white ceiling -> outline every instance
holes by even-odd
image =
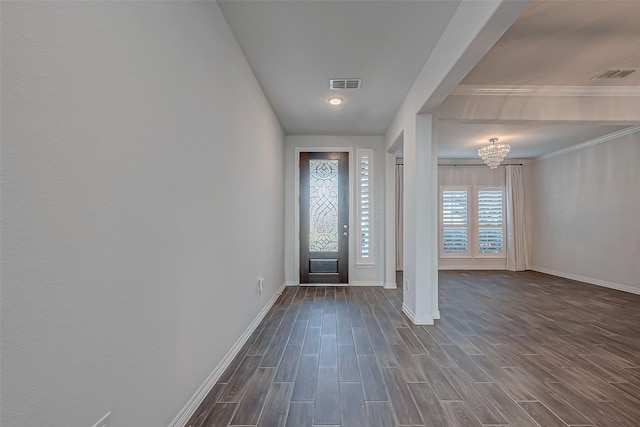
[[[371,0],[349,1],[316,0],[278,1],[229,1],[219,1],[222,11],[287,134],[332,135],[380,135],[384,133],[460,2],[456,1],[427,1]],[[589,79],[609,67],[640,68],[640,1],[577,1],[535,0],[464,79],[459,88],[485,89],[525,87],[530,90],[568,85],[580,92],[580,87],[604,89],[611,87],[619,91],[633,89],[636,97],[640,86],[640,70],[623,81],[597,81]],[[513,146],[509,157],[525,158],[538,156],[605,135],[625,127],[616,123],[596,122],[562,123],[484,121],[480,123],[470,123],[448,112],[448,118],[439,127],[439,158],[477,158],[477,148],[487,143],[490,137],[497,137]],[[329,91],[329,78],[363,78],[362,88],[355,91]],[[346,101],[341,108],[328,107],[327,98],[334,94],[342,96]]]
[[[463,80],[461,85],[543,85],[596,86],[640,86],[640,70],[622,80],[590,80],[596,75],[608,68],[640,68],[640,1],[534,1]]]
[[[381,135],[385,131],[456,9],[459,1],[219,1],[220,7],[280,121],[287,134]],[[328,88],[330,78],[362,78],[362,88],[354,91],[333,91]],[[327,98],[335,93],[344,98],[344,103],[340,108],[328,107]]]
[[[560,92],[563,87],[576,93],[593,93],[593,87],[598,87],[598,93],[606,96],[608,87],[612,93],[636,92],[640,82],[640,70],[625,79],[617,80],[590,80],[596,75],[608,68],[640,68],[640,1],[583,1],[533,1],[489,51],[467,75],[454,93],[484,92],[514,90],[516,96],[523,99],[517,92],[518,88],[532,92],[547,93]],[[490,137],[498,137],[511,145],[510,158],[532,158],[588,141],[625,128],[619,125],[591,122],[573,123],[523,122],[468,123],[463,120],[443,120],[439,128],[439,158],[477,158],[477,148],[487,144]],[[601,102],[616,102],[616,97],[603,96]],[[458,101],[457,106],[483,105]],[[640,99],[637,105],[640,110]]]

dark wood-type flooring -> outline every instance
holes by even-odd
[[[533,272],[440,272],[440,320],[433,326],[414,326],[401,311],[402,291],[359,287],[288,287],[188,423],[190,427],[235,426],[307,427],[314,426],[546,426],[640,426],[640,296]]]

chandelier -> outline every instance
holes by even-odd
[[[504,159],[506,155],[510,150],[510,145],[502,143],[496,144],[499,138],[492,138],[489,140],[491,144],[484,147],[478,149],[478,154],[491,170],[497,168]]]

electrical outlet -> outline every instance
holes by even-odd
[[[99,420],[91,427],[109,427],[110,425],[110,419],[111,411],[109,411]]]
[[[258,290],[260,294],[264,291],[264,278],[260,278],[258,281]]]

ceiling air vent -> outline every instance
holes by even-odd
[[[617,80],[622,79],[628,76],[636,71],[635,69],[608,69],[603,72],[599,74],[592,78],[592,80],[606,80],[613,79]]]
[[[347,89],[358,89],[361,87],[362,79],[330,79],[330,89],[334,90]]]

